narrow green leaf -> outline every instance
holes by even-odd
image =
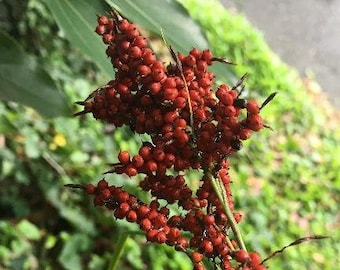
[[[200,28],[192,19],[184,7],[176,1],[172,0],[140,0],[136,1],[130,0],[106,0],[107,3],[114,7],[132,21],[142,26],[150,31],[160,35],[162,30],[167,41],[175,50],[183,53],[187,53],[194,47],[201,49],[208,49],[208,44]]]
[[[105,53],[105,47],[100,38],[95,32],[95,28],[97,24],[96,19],[97,19],[96,14],[104,14],[110,11],[110,8],[102,1],[80,0],[47,0],[47,5],[55,18],[59,26],[63,31],[68,40],[75,46],[78,48],[102,69],[102,70],[109,78],[113,76],[114,72],[111,64]]]
[[[66,102],[66,98],[56,87],[54,82],[45,70],[39,67],[33,67],[30,65],[28,60],[29,56],[25,54],[16,41],[4,33],[0,32],[0,99],[17,102],[31,107],[35,109],[40,113],[47,117],[53,117],[63,115],[70,115],[70,110]]]
[[[119,237],[118,241],[116,245],[116,249],[110,261],[110,263],[109,265],[108,270],[116,270],[120,259],[123,253],[129,236],[129,232],[123,232]]]

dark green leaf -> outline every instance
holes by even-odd
[[[119,10],[121,13],[132,21],[159,35],[163,31],[166,41],[177,51],[184,53],[186,53],[194,47],[201,49],[208,49],[208,44],[200,28],[192,19],[184,7],[174,0],[141,0],[137,1],[129,0],[106,0],[106,2]]]
[[[9,37],[7,34],[0,32],[0,99],[17,102],[32,107],[45,116],[52,117],[63,115],[70,115],[70,111],[67,105],[65,97],[62,93],[58,91],[54,82],[45,70],[39,67],[34,67],[30,65],[28,60],[29,56],[25,54],[16,41]]]
[[[97,24],[96,19],[97,19],[96,14],[101,14],[109,12],[109,7],[105,5],[104,1],[76,0],[48,0],[47,4],[59,26],[63,31],[70,42],[77,47],[102,69],[102,70],[109,78],[114,74],[112,66],[105,53],[105,47],[100,38],[95,32],[95,28]]]

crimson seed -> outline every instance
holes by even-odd
[[[234,255],[235,256],[235,260],[238,262],[243,263],[247,262],[249,259],[249,255],[246,251],[241,249],[241,250],[236,251]]]

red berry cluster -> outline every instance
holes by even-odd
[[[115,78],[94,92],[84,102],[77,102],[85,108],[77,114],[92,113],[95,118],[113,124],[117,127],[127,125],[134,133],[150,135],[151,141],[143,143],[137,153],[133,155],[126,151],[121,151],[118,156],[118,162],[112,163],[110,173],[125,174],[130,177],[137,175],[144,175],[138,186],[156,198],[149,204],[145,204],[119,186],[109,186],[104,179],[98,182],[97,187],[90,184],[86,186],[86,192],[94,196],[94,205],[105,205],[108,209],[113,210],[116,218],[138,223],[149,241],[170,245],[190,255],[196,269],[204,269],[202,262],[203,256],[213,259],[220,264],[222,269],[266,269],[256,252],[248,253],[233,240],[229,239],[228,233],[232,222],[226,215],[223,204],[218,197],[212,185],[213,179],[219,179],[229,208],[234,212],[234,206],[230,185],[228,156],[241,148],[242,141],[248,139],[252,132],[256,132],[263,128],[263,121],[259,113],[261,108],[254,100],[246,101],[240,98],[237,86],[233,87],[223,84],[213,90],[214,74],[208,71],[208,67],[215,61],[223,61],[214,57],[210,51],[193,48],[188,55],[176,54],[169,48],[175,62],[165,65],[157,59],[154,52],[147,46],[147,42],[135,25],[114,12],[111,18],[99,16],[96,31],[107,45],[106,52],[111,61],[115,71]],[[195,169],[203,172],[199,188],[194,192],[188,183],[185,176],[188,171]],[[159,199],[165,200],[169,204],[176,204],[183,209],[183,215],[171,215],[168,206],[160,207]],[[242,219],[239,213],[233,212],[234,219],[238,222]],[[182,236],[182,231],[190,232],[190,239]]]

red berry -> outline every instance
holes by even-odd
[[[188,242],[186,238],[182,237],[180,237],[179,239],[178,237],[177,243],[175,247],[176,250],[182,251],[186,250],[186,249],[188,246]]]
[[[158,230],[154,229],[152,229],[148,231],[146,235],[147,240],[151,242],[155,242],[155,238],[158,232]]]
[[[261,116],[257,114],[251,114],[247,119],[247,124],[250,129],[254,131],[258,131],[263,128],[263,121]]]
[[[109,34],[104,34],[102,40],[103,38],[103,42],[106,44],[110,44],[114,39],[114,35],[107,33]]]
[[[212,253],[214,248],[212,242],[206,239],[202,241],[199,246],[202,251],[206,253]]]
[[[164,117],[164,122],[167,123],[173,123],[175,120],[176,119],[178,118],[178,113],[174,111],[170,111],[166,113]],[[177,92],[177,89],[176,90]]]
[[[196,65],[197,65],[197,69],[202,72],[206,72],[208,67],[207,62],[202,60],[199,60]]]
[[[196,58],[194,56],[189,54],[187,57],[185,57],[184,61],[187,66],[192,67],[196,64]]]
[[[154,210],[158,209],[160,206],[160,205],[159,201],[155,199],[156,200],[152,200],[150,203],[150,208]]]
[[[267,270],[267,267],[263,265],[259,265],[255,267],[254,266],[253,270]]]
[[[258,114],[260,110],[259,111],[259,107],[256,101],[252,100],[249,100],[246,106],[247,112],[250,114]]]
[[[148,171],[152,172],[157,171],[157,167],[158,167],[156,162],[152,159],[150,160],[148,160],[146,164],[146,167]]]
[[[173,102],[175,107],[181,109],[185,108],[186,104],[186,99],[183,97],[177,97]]]
[[[211,80],[210,80],[207,78],[201,78],[199,81],[199,86],[204,87],[202,88],[209,87],[211,84]]]
[[[86,193],[89,194],[94,194],[96,191],[96,187],[92,184],[87,184],[85,188]]]
[[[246,140],[250,138],[252,131],[250,129],[246,128],[242,128],[239,133],[239,136],[241,140]]]
[[[151,70],[150,67],[149,67],[145,65],[140,65],[138,68],[138,74],[144,77],[150,74],[151,74]]]
[[[209,61],[210,61],[212,57],[212,53],[208,50],[204,50],[202,53],[202,57],[201,55],[202,60]]]
[[[131,164],[130,164],[126,166],[124,171],[127,176],[132,177],[136,175],[137,175],[138,172],[136,168]]]
[[[102,200],[107,200],[111,197],[111,193],[109,189],[108,188],[106,188],[102,190],[101,191],[100,193]]]
[[[93,199],[93,201],[94,205],[99,206],[105,205],[104,204],[104,203],[101,197],[99,196],[95,196]]]
[[[140,148],[139,153],[144,160],[145,161],[149,160],[152,156],[151,152],[151,148],[148,146],[144,146]]]
[[[178,96],[178,90],[175,88],[166,88],[165,90],[164,88],[163,96],[165,100],[167,100],[174,101]]]
[[[201,56],[201,51],[200,51],[196,48],[194,48],[189,52],[190,54],[191,55],[197,59],[198,58]]]
[[[167,221],[167,219],[163,214],[159,214],[154,220],[154,225],[156,228],[160,228],[165,226]]]
[[[154,220],[158,215],[159,214],[158,211],[152,208],[150,209],[153,209],[149,212],[148,217],[150,220]]]
[[[223,243],[223,239],[221,235],[219,235],[211,239],[211,243],[212,242],[214,246],[219,246]]]
[[[156,62],[156,57],[154,53],[152,51],[144,50],[143,57],[143,62],[144,64],[149,66]]]
[[[142,37],[143,36],[138,36],[138,38],[137,36],[133,42],[133,45],[140,47],[138,48],[143,48],[147,46],[147,43],[146,38]]]
[[[130,24],[126,19],[123,19],[119,21],[118,25],[118,29],[121,31],[125,31],[129,28]]]
[[[142,56],[142,51],[138,46],[134,46],[132,47],[131,47],[129,51],[129,55],[133,58],[141,58]]]
[[[167,238],[165,233],[162,231],[160,231],[156,234],[155,239],[156,242],[161,244],[166,242]]]
[[[260,265],[261,261],[260,255],[256,252],[250,252],[249,255],[251,261],[251,265],[253,266],[257,266]]]
[[[234,117],[236,114],[236,110],[234,106],[226,106],[225,109],[225,115],[228,117]]]
[[[169,208],[166,207],[166,206],[162,206],[164,207],[161,207],[160,212],[162,214],[166,217],[168,217],[170,211]]]
[[[161,69],[154,69],[152,72],[152,77],[154,81],[158,82],[162,81],[165,77],[166,76],[163,70]]]
[[[191,255],[193,262],[198,263],[202,261],[204,256],[203,255],[203,254],[197,251],[194,251]]]
[[[118,158],[120,162],[122,165],[126,165],[130,163],[130,156],[129,152],[125,151],[120,151],[118,155]]]
[[[163,161],[166,155],[164,152],[164,150],[160,148],[156,148],[156,150],[155,148],[152,154],[153,159],[158,162]]]
[[[98,16],[97,21],[99,25],[104,25],[109,23],[109,21],[107,17],[105,16]]]
[[[166,88],[176,88],[177,84],[176,86],[176,80],[172,77],[168,77],[164,80],[163,85],[163,86],[166,90]]]
[[[152,224],[150,220],[151,219],[145,218],[141,220],[140,224],[140,228],[144,231],[148,231],[152,229]]]
[[[242,215],[239,213],[235,213],[233,214],[236,222],[239,223],[242,219]]]
[[[130,46],[130,42],[126,40],[123,40],[120,44],[119,48],[121,49],[119,50],[126,51],[128,50]]]
[[[157,82],[152,82],[149,87],[151,94],[155,95],[160,92],[160,91],[162,88],[162,87],[161,83]],[[147,105],[149,105],[148,103]]]
[[[96,33],[100,35],[104,35],[102,34],[106,33],[106,27],[103,25],[98,25],[95,30]]]
[[[197,264],[194,264],[194,266],[193,270],[204,270],[205,269],[203,265],[199,263],[195,263]]]
[[[180,237],[181,233],[179,229],[175,227],[172,227],[169,232],[168,235],[168,237],[170,241],[174,241],[178,239]]]
[[[141,205],[137,210],[137,214],[139,219],[141,219],[147,216],[150,211],[150,208],[149,207],[145,205]]]
[[[130,208],[130,205],[126,202],[124,202],[120,204],[119,209],[121,213],[125,215],[129,212]]]
[[[249,256],[247,252],[245,250],[239,249],[241,250],[238,250],[234,253],[235,259],[237,262],[244,263],[248,261],[249,260]]]
[[[97,185],[98,190],[102,190],[108,187],[108,184],[106,180],[104,179],[103,179],[99,181]]]
[[[203,220],[206,226],[213,225],[215,223],[215,219],[214,216],[210,215],[205,215],[207,216],[204,216]]]
[[[127,215],[126,218],[127,221],[132,222],[136,222],[137,220],[137,216],[136,211],[132,210],[130,210]]]
[[[132,159],[132,164],[137,168],[141,167],[144,163],[144,160],[142,156],[140,155],[135,155]]]
[[[119,192],[119,194],[117,194],[116,198],[119,203],[122,203],[128,201],[129,197],[130,197],[128,193],[123,191]]]
[[[220,85],[216,92],[216,96],[223,104],[227,106],[232,105],[233,100],[233,96],[230,94],[230,90],[228,86],[225,84],[221,84],[223,85]]]

